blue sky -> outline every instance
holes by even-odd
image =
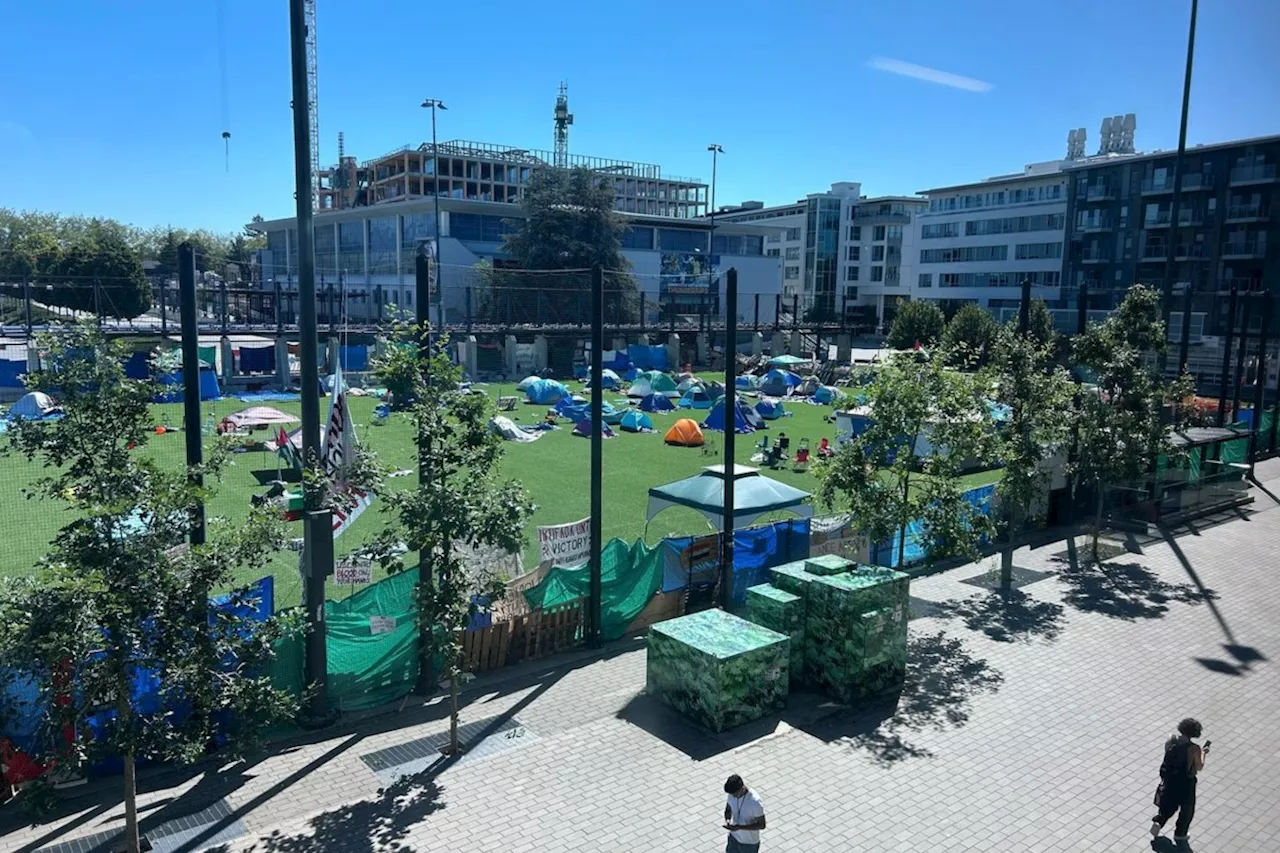
[[[507,2],[427,4],[405,0],[318,0],[320,126],[323,161],[335,160],[337,132],[345,131],[347,152],[364,159],[430,136],[423,96],[445,99],[440,137],[550,149],[556,84],[566,79],[576,120],[569,145],[574,153],[658,163],[669,173],[710,179],[709,142],[723,144],[716,201],[788,202],[840,180],[860,180],[867,194],[899,194],[1015,170],[1025,163],[1062,156],[1068,128],[1087,127],[1093,152],[1102,116],[1137,112],[1139,149],[1176,146],[1189,0],[789,0]],[[293,172],[287,0],[49,0],[8,4],[0,42],[0,206],[108,216],[142,225],[166,224],[232,230],[259,212],[271,219],[292,211]],[[1201,4],[1189,133],[1192,144],[1280,132],[1280,4],[1274,0],[1208,0]],[[216,34],[219,5],[226,23],[225,52]],[[221,131],[233,133],[227,170]],[[219,58],[226,52],[225,99]]]

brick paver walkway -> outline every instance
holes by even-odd
[[[736,771],[764,798],[769,820],[762,851],[1132,851],[1150,849],[1146,833],[1162,741],[1182,716],[1197,715],[1215,746],[1202,780],[1191,848],[1202,853],[1271,853],[1280,848],[1280,782],[1274,769],[1280,754],[1280,626],[1273,600],[1280,589],[1280,504],[1261,492],[1251,514],[1165,540],[1130,543],[1141,551],[1112,557],[1104,571],[1073,567],[1056,546],[1020,554],[1019,566],[1049,574],[1005,599],[971,583],[986,567],[972,565],[912,582],[921,616],[912,622],[909,683],[895,706],[848,711],[801,696],[780,720],[717,737],[695,730],[645,699],[643,646],[621,643],[603,660],[552,661],[522,679],[476,684],[467,693],[463,721],[503,730],[466,760],[385,786],[377,768],[411,756],[390,749],[447,730],[439,702],[329,731],[217,776],[157,777],[142,799],[158,850],[309,851],[718,851],[723,849],[721,782]],[[76,800],[77,812],[53,824],[19,828],[15,815],[0,815],[0,849],[29,851],[119,827],[119,805],[93,791]],[[1280,477],[1265,486],[1280,496]],[[382,765],[361,758],[379,751]]]

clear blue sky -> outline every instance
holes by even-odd
[[[860,180],[867,194],[898,194],[1019,169],[1024,163],[1062,156],[1068,128],[1086,126],[1092,153],[1103,115],[1137,112],[1139,149],[1173,148],[1177,138],[1189,0],[767,0],[425,3],[402,0],[319,0],[319,85],[322,162],[335,160],[337,132],[345,131],[348,152],[364,159],[430,136],[423,96],[445,99],[440,136],[544,149],[552,146],[552,109],[559,80],[570,85],[571,152],[659,163],[669,173],[710,179],[709,141],[723,144],[716,201],[788,202],[840,180]],[[259,212],[271,219],[292,211],[293,170],[287,0],[221,0],[226,26],[226,129],[217,32],[219,0],[50,0],[6,4],[0,45],[0,206],[108,216],[135,223],[234,229]],[[1280,3],[1275,0],[1205,0],[1201,6],[1188,142],[1208,142],[1280,132]],[[944,84],[896,73],[905,63],[955,75]],[[230,170],[225,169],[222,130],[232,131]]]

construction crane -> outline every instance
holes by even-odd
[[[573,115],[568,111],[567,86],[566,82],[560,82],[554,113],[555,136],[554,155],[554,166],[558,168],[568,168],[568,129],[573,123]]]
[[[309,110],[310,172],[313,208],[318,208],[320,200],[320,159],[319,152],[320,142],[318,116],[317,43],[316,34],[316,0],[303,0],[306,34],[305,43],[306,53],[307,94]]]

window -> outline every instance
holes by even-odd
[[[943,263],[993,261],[1007,261],[1008,245],[996,245],[994,246],[980,246],[960,247],[941,249],[925,249],[920,251],[920,263]]]
[[[860,246],[853,245],[847,247],[847,260],[853,262],[860,261]]]
[[[798,265],[789,265],[784,268],[784,279],[791,280],[798,279],[800,269]]]
[[[777,234],[771,234],[766,237],[766,242],[774,243],[781,242],[781,235]]]
[[[785,260],[800,260],[800,247],[787,247],[785,250]]]
[[[860,241],[862,238],[861,233],[862,227],[858,225],[852,225],[849,229],[850,239],[854,241]]]
[[[986,235],[1048,230],[1062,230],[1065,223],[1065,214],[1046,214],[1033,216],[1013,217],[979,220],[970,220],[965,222],[965,236],[982,236]]]
[[[365,225],[364,221],[354,220],[339,223],[338,246],[339,250],[338,269],[351,274],[364,274],[364,247]]]
[[[658,229],[659,248],[664,251],[688,252],[697,251],[705,251],[707,247],[706,233],[698,231],[669,229]]]
[[[874,262],[883,262],[885,255],[885,245],[874,245],[872,248],[872,255],[871,260]]]
[[[931,273],[920,273],[918,279],[918,287],[923,288],[931,288],[933,283],[932,281],[933,277]]]
[[[886,238],[892,240],[894,239],[901,240],[903,233],[903,227],[900,225],[889,225],[886,230]]]
[[[333,222],[322,225],[313,226],[314,240],[314,249],[317,272],[326,272],[333,273],[336,269],[337,260],[336,255],[336,232]],[[280,251],[283,256],[283,246]],[[273,232],[282,234],[284,232]]]
[[[1030,280],[1033,285],[1055,287],[1060,285],[1061,272],[1057,271],[1031,271],[1025,272],[978,273],[939,273],[938,280],[938,287],[1018,287],[1023,280]]]
[[[780,249],[775,248],[771,248],[766,250],[766,256],[775,258],[780,257]]]
[[[801,228],[795,227],[797,228],[787,228],[785,238],[788,241],[797,241],[801,239]]]
[[[873,226],[873,241],[883,241],[886,236],[886,226],[882,225]]]
[[[848,266],[846,269],[846,275],[845,277],[847,281],[859,281],[859,276],[860,268],[856,266]]]
[[[1052,243],[1041,243],[1017,244],[1015,251],[1015,259],[1019,260],[1042,259],[1057,259],[1062,257],[1062,243],[1057,241]]]
[[[959,236],[959,222],[948,223],[925,225],[922,227],[921,234],[922,239],[950,238]]]
[[[503,235],[518,230],[518,226],[509,226],[502,217],[489,215],[456,213],[450,213],[449,222],[450,226],[449,235],[457,239],[484,242],[501,242]]]
[[[881,266],[872,266],[870,280],[873,282],[882,282],[884,279],[884,268]]]
[[[368,252],[369,274],[397,274],[396,241],[397,219],[393,216],[368,219]]]

